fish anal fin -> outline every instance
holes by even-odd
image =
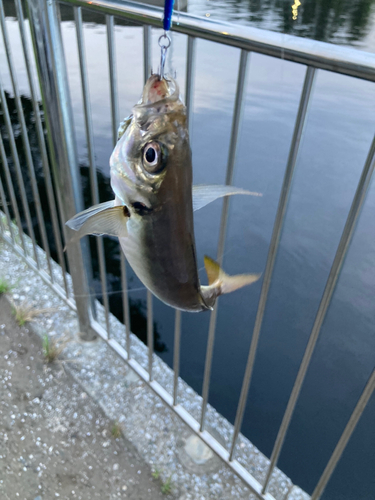
[[[204,262],[209,282],[209,286],[201,287],[202,296],[208,303],[213,296],[218,296],[222,294],[230,293],[245,286],[249,285],[257,281],[261,276],[261,274],[242,274],[231,276],[224,272],[218,263],[209,257],[205,255]]]
[[[206,271],[208,278],[209,285],[211,285],[216,282],[219,278],[220,274],[222,271],[219,264],[211,258],[205,255],[204,258],[204,263]]]

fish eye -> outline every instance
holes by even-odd
[[[162,150],[158,142],[150,142],[144,147],[143,154],[143,165],[146,171],[152,174],[158,173],[162,169],[163,165],[163,159]]]

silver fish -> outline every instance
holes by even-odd
[[[204,257],[209,286],[200,286],[196,256],[193,219],[193,212],[220,197],[236,194],[260,194],[229,186],[202,186],[192,187],[192,163],[188,132],[186,125],[186,108],[180,99],[178,84],[172,79],[162,79],[157,75],[152,75],[146,83],[141,100],[133,109],[133,114],[122,123],[119,130],[119,138],[110,160],[111,185],[115,195],[115,200],[89,208],[68,221],[67,225],[77,232],[74,241],[88,234],[105,234],[118,236],[122,248],[129,263],[141,281],[154,295],[167,304],[183,311],[196,312],[212,309],[218,296],[235,290],[258,280],[261,274],[228,275],[210,257]]]

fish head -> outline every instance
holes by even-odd
[[[172,79],[160,79],[159,75],[152,75],[145,84],[140,102],[134,106],[132,115],[124,121],[120,133],[120,137],[110,158],[111,176],[111,184],[117,198],[124,204],[128,206],[136,203],[140,203],[153,210],[165,202],[167,192],[178,192],[178,185],[182,183],[191,182],[191,156],[188,133],[186,125],[186,108],[180,99],[178,84]]]

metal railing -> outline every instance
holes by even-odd
[[[14,235],[4,187],[0,179],[0,200],[10,233],[8,237],[1,219],[0,234],[27,262],[77,313],[83,338],[89,340],[99,335],[118,353],[155,392],[247,485],[259,499],[273,500],[268,490],[269,482],[279,457],[308,367],[364,200],[375,165],[375,136],[369,151],[336,253],[310,336],[273,449],[265,481],[262,485],[235,459],[236,445],[244,414],[261,330],[295,167],[317,71],[323,69],[375,82],[375,55],[304,39],[202,19],[181,13],[172,30],[188,35],[185,97],[189,122],[193,101],[196,37],[236,47],[241,50],[226,177],[226,183],[231,185],[234,172],[249,52],[256,52],[306,65],[306,72],[267,259],[256,319],[236,415],[230,450],[225,449],[205,428],[218,306],[211,314],[203,382],[201,415],[199,423],[179,404],[178,389],[181,325],[181,313],[176,311],[173,363],[174,373],[173,394],[169,394],[153,377],[153,299],[151,293],[147,294],[148,371],[131,356],[130,333],[130,319],[125,258],[121,256],[121,276],[125,324],[126,350],[111,335],[109,324],[109,307],[103,242],[98,238],[97,243],[106,329],[99,324],[89,294],[89,250],[86,242],[70,246],[67,252],[75,299],[71,296],[66,278],[66,267],[62,249],[67,238],[64,222],[83,208],[71,107],[59,20],[58,5],[55,0],[28,0],[29,18],[48,134],[48,149],[45,142],[35,84],[30,65],[32,56],[27,43],[21,0],[15,0],[18,22],[36,122],[37,133],[58,259],[62,272],[62,287],[57,283],[51,268],[49,249],[24,118],[7,32],[2,1],[0,5],[0,17],[2,33],[32,189],[46,262],[40,262],[17,151],[3,87],[0,81],[1,106],[29,235],[34,246],[31,256],[25,244],[21,218],[2,138],[0,142],[1,163],[10,204],[18,227],[20,241]],[[149,77],[151,26],[161,28],[161,9],[118,0],[65,0],[74,10],[90,171],[90,186],[93,204],[99,201],[85,50],[83,40],[81,7],[104,13],[106,19],[113,143],[116,143],[119,120],[114,37],[114,16],[143,25],[144,81]],[[313,500],[320,497],[375,387],[375,370],[370,377],[343,433],[312,495]],[[229,201],[223,202],[217,258],[222,262],[225,243]]]

